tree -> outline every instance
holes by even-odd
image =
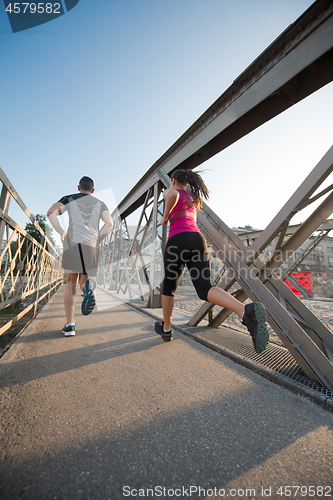
[[[37,222],[46,235],[53,245],[55,245],[55,242],[52,236],[52,231],[51,227],[46,223],[47,219],[46,215],[36,214],[35,218]],[[36,227],[32,222],[30,222],[26,224],[25,228],[26,232],[30,235],[37,241],[41,244],[43,244],[43,242],[44,238]],[[48,244],[46,248],[48,249]]]

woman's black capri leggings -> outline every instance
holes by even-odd
[[[203,300],[207,300],[207,294],[211,287],[210,278],[209,257],[206,240],[200,232],[182,232],[171,237],[168,241],[165,249],[164,258],[164,267],[165,275],[163,285],[163,295],[169,296],[173,296],[177,288],[184,266],[187,265],[191,279],[198,295]]]

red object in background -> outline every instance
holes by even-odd
[[[311,273],[309,272],[301,272],[299,273],[291,273],[291,276],[295,279],[310,293],[312,293],[311,284]],[[295,288],[293,286],[288,280],[285,280],[285,284],[289,287],[294,294],[298,296],[302,294]]]

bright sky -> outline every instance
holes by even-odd
[[[233,81],[261,52],[312,4],[309,0],[132,0],[81,0],[74,9],[58,19],[33,29],[13,34],[6,15],[4,4],[0,2],[1,79],[0,84],[0,165],[31,212],[45,214],[50,205],[65,195],[76,191],[77,183],[83,174],[94,178],[96,190],[112,190],[118,203],[150,167],[209,106],[231,85]],[[250,224],[257,228],[264,228],[332,145],[333,129],[333,85],[329,85],[256,130],[203,165],[206,170],[204,178],[211,192],[210,207],[230,226]]]

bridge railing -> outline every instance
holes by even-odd
[[[37,312],[37,304],[45,298],[60,285],[63,279],[63,272],[59,253],[52,242],[41,228],[33,214],[29,211],[3,171],[0,168],[0,181],[2,185],[0,197],[0,312],[21,300],[22,310],[0,327],[0,337],[32,309],[34,316]],[[40,242],[29,234],[8,214],[11,200],[16,202],[22,214],[26,216],[36,229]]]

